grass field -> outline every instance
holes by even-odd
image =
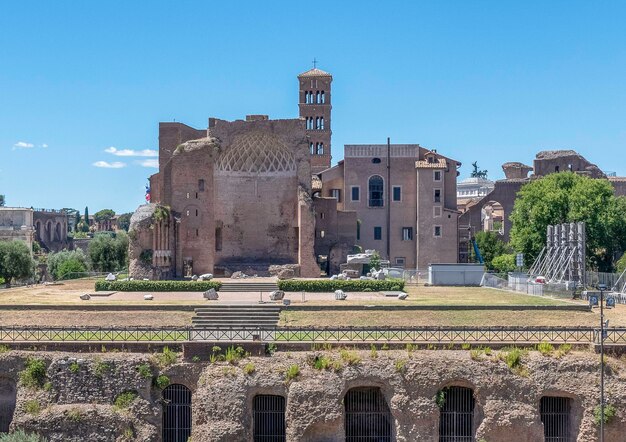
[[[334,300],[331,294],[306,294],[306,305],[339,305],[343,306],[380,305],[407,305],[434,306],[457,305],[484,306],[488,305],[511,306],[511,310],[472,310],[450,311],[442,310],[398,311],[366,311],[360,310],[336,311],[282,311],[279,326],[492,326],[502,325],[521,326],[525,325],[544,326],[598,326],[600,316],[595,308],[593,312],[565,311],[529,311],[515,310],[515,306],[566,305],[576,301],[547,298],[474,287],[427,287],[421,286],[408,288],[409,298],[403,302],[374,293],[358,294],[348,294],[348,300],[339,302]],[[103,327],[124,326],[186,326],[191,324],[192,312],[148,310],[130,311],[100,311],[88,310],[91,305],[148,305],[148,301],[143,301],[141,293],[133,294],[131,300],[116,300],[104,297],[93,298],[89,301],[80,301],[79,295],[93,291],[94,280],[74,280],[58,285],[39,286],[0,290],[0,305],[25,305],[23,309],[0,310],[0,326],[99,326]],[[209,305],[197,294],[169,294],[161,300],[156,295],[154,301],[149,301],[149,305]],[[611,326],[626,326],[626,305],[619,305],[614,309],[605,311]],[[235,294],[225,293],[220,295],[221,302],[242,301],[257,302],[258,294]],[[77,307],[76,311],[30,310],[27,305],[73,305]],[[301,303],[301,294],[287,294],[294,305]]]

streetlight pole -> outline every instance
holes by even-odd
[[[604,299],[604,290],[606,290],[606,285],[602,284],[599,284],[598,287],[600,291],[600,338],[600,352],[601,356],[600,367],[601,370],[600,377],[600,442],[604,442],[604,370],[604,333],[605,326],[603,310]]]

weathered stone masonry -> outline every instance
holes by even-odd
[[[236,365],[224,363],[181,362],[160,370],[153,364],[149,355],[111,353],[97,354],[74,354],[13,351],[0,355],[0,386],[8,381],[17,384],[16,407],[11,426],[41,433],[52,441],[119,441],[124,440],[161,441],[161,393],[153,384],[152,377],[164,372],[173,383],[183,384],[192,391],[192,441],[251,441],[253,433],[252,401],[257,394],[279,395],[286,399],[285,421],[288,441],[344,441],[344,396],[349,389],[359,387],[379,387],[391,411],[393,438],[397,441],[438,441],[439,409],[434,399],[438,391],[447,386],[471,387],[475,396],[474,427],[476,441],[543,441],[543,429],[538,408],[542,396],[559,396],[571,398],[570,431],[577,442],[597,441],[597,427],[593,421],[593,410],[598,402],[598,355],[576,351],[558,359],[533,352],[524,357],[525,375],[516,374],[503,362],[492,356],[481,355],[480,360],[472,360],[468,351],[437,350],[408,352],[379,350],[376,359],[367,352],[358,352],[362,361],[354,365],[343,364],[339,370],[317,370],[311,367],[311,360],[321,352],[278,353],[271,357],[250,357]],[[616,407],[618,413],[606,427],[606,441],[621,442],[626,426],[626,365],[612,358],[606,384],[607,402]],[[32,389],[19,384],[19,374],[28,356],[44,359],[47,368],[46,388]],[[118,411],[112,405],[116,397],[126,391],[136,391],[139,396],[126,411]],[[290,365],[298,365],[301,373],[293,380],[286,383],[285,372]],[[140,364],[151,364],[152,376],[144,378],[137,369]],[[243,368],[246,363],[255,364],[253,373],[245,374]],[[324,352],[332,360],[341,360],[339,352]],[[99,374],[97,369],[104,362],[112,368]],[[41,405],[40,413],[32,413],[33,400]],[[71,370],[72,363],[79,364],[79,369]]]

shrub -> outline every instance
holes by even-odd
[[[375,280],[341,280],[319,279],[313,280],[294,279],[290,280],[281,280],[277,282],[280,290],[292,292],[333,292],[340,289],[346,292],[361,292],[368,288],[372,291],[398,291],[404,289],[404,281],[399,279]]]
[[[447,387],[443,389],[438,391],[435,396],[434,401],[441,410],[444,406],[446,401]]]
[[[201,359],[200,356],[196,355],[195,354],[192,358],[192,362],[197,363],[198,361],[199,363]]]
[[[516,254],[504,254],[493,258],[492,263],[492,268],[500,273],[506,273],[515,271],[517,267],[516,264]]]
[[[550,354],[552,353],[554,349],[553,345],[547,342],[541,342],[541,343],[537,345],[537,349],[541,354],[545,356]]]
[[[112,370],[112,366],[109,363],[98,360],[95,363],[94,372],[97,377],[102,378],[104,375]]]
[[[234,365],[241,359],[247,356],[247,354],[244,349],[240,346],[235,347],[231,346],[229,348],[228,346],[225,356],[226,363],[227,362]]]
[[[162,353],[154,353],[154,357],[159,367],[166,367],[175,363],[178,357],[178,353],[169,349],[169,347],[165,346],[162,351]]]
[[[249,362],[244,365],[243,370],[246,375],[250,375],[255,372],[255,365],[251,362]]]
[[[294,379],[300,374],[300,370],[298,365],[294,364],[294,365],[289,366],[285,373],[285,378],[286,382],[289,382]]]
[[[467,343],[463,343],[461,346],[462,350],[470,350],[471,348],[471,344]]]
[[[570,344],[561,344],[555,354],[555,358],[559,358],[569,353],[572,349],[572,345]]]
[[[616,413],[616,409],[613,405],[609,404],[605,404],[604,409],[604,424],[610,423],[614,417]],[[594,409],[594,420],[595,424],[599,426],[602,419],[601,416],[601,408],[598,404]]]
[[[407,361],[403,359],[397,359],[395,363],[395,368],[396,372],[403,374],[406,370],[406,367]]]
[[[127,409],[135,400],[138,396],[137,392],[133,391],[127,391],[120,394],[115,398],[114,403],[115,408],[122,410]]]
[[[67,411],[67,416],[71,421],[76,422],[80,422],[82,419],[82,414],[80,409],[76,408],[72,408]]]
[[[521,366],[521,361],[522,353],[518,348],[514,348],[512,349],[506,353],[505,357],[505,361],[508,366],[512,369],[517,368]]]
[[[29,357],[25,363],[25,368],[20,374],[20,379],[21,383],[27,387],[34,388],[40,388],[44,385],[46,377],[46,366],[44,361],[40,359]]]
[[[6,345],[2,344],[1,346],[0,344],[0,354],[3,353],[5,353],[10,351],[10,348]]]
[[[48,381],[49,382],[44,383],[43,387],[44,391],[48,392],[52,390],[53,386],[53,384],[52,383]]]
[[[378,353],[375,345],[373,344],[371,344],[370,349],[370,357],[374,359],[377,358],[378,358]]]
[[[129,440],[133,440],[135,437],[135,433],[133,429],[129,427],[124,430],[123,435],[124,439]],[[191,439],[190,437],[189,440]]]
[[[76,373],[80,371],[80,365],[75,361],[69,365],[69,369],[72,373]]]
[[[84,276],[89,268],[87,256],[85,254],[81,249],[78,249],[73,251],[64,250],[60,252],[50,254],[47,259],[48,269],[49,272],[55,280],[66,279],[70,279]]]
[[[340,352],[341,357],[344,362],[349,365],[357,365],[361,362],[361,358],[356,352],[343,349]]]
[[[474,349],[470,350],[470,356],[472,360],[480,360],[481,352],[481,350],[477,349]]]
[[[16,432],[4,434],[0,434],[0,442],[46,442],[46,439],[36,434],[32,433],[27,433],[22,430],[17,430]]]
[[[144,363],[137,366],[136,369],[141,377],[146,378],[151,378],[152,376],[152,369],[149,363]]]
[[[326,370],[332,367],[332,361],[328,356],[324,355],[321,355],[323,356],[316,356],[313,362],[313,368],[314,368],[318,370]]]
[[[125,281],[112,281],[98,280],[95,284],[95,291],[102,291],[138,292],[150,291],[155,292],[201,292],[206,291],[212,288],[216,290],[220,290],[221,283],[217,281],[145,281],[141,280]]]
[[[274,354],[277,350],[277,345],[274,343],[269,343],[268,345],[267,343],[265,350],[266,354],[270,355],[270,356]]]
[[[166,388],[166,387],[170,385],[170,380],[168,376],[161,374],[155,378],[154,384],[157,388],[162,390]]]
[[[38,414],[41,412],[41,407],[40,403],[36,400],[29,400],[25,402],[24,407],[26,413],[31,414],[33,415]]]

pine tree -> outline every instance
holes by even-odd
[[[80,222],[81,220],[80,212],[77,210],[76,209],[75,216],[75,220],[74,231],[78,231]]]

